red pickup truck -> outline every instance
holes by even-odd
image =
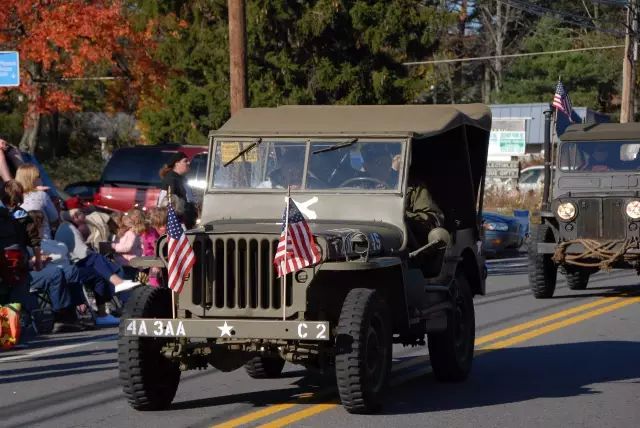
[[[103,171],[98,190],[94,197],[93,202],[96,207],[110,211],[125,211],[133,207],[146,208],[156,206],[160,190],[161,179],[158,172],[171,156],[178,151],[185,153],[191,160],[191,167],[187,179],[196,195],[202,194],[205,185],[207,154],[207,147],[203,146],[169,145],[153,145],[122,148],[114,152]]]

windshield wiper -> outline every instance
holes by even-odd
[[[226,167],[245,154],[255,147],[259,145],[262,141],[262,138],[258,138],[255,142],[251,143],[249,146],[242,150],[235,156],[230,160],[223,164],[224,167]]]
[[[343,148],[348,147],[358,142],[358,138],[353,138],[353,139],[345,141],[345,142],[338,143],[329,147],[317,150],[312,152],[312,154],[316,154],[333,151],[336,150]]]

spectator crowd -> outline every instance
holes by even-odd
[[[67,200],[65,208],[56,206],[42,184],[38,167],[21,161],[18,151],[0,138],[0,249],[10,248],[19,249],[23,262],[15,268],[23,270],[24,280],[17,284],[0,283],[0,307],[11,302],[20,304],[22,327],[33,324],[36,331],[43,328],[34,314],[42,315],[43,307],[52,315],[52,333],[75,332],[99,326],[118,325],[122,305],[131,290],[138,286],[161,286],[163,271],[158,268],[141,270],[130,265],[134,257],[155,255],[157,239],[165,233],[167,213],[166,202],[159,201],[158,206],[146,210],[133,208],[125,212],[104,213],[93,208],[81,207],[75,200]],[[188,191],[181,180],[189,166],[189,160],[180,152],[173,157],[161,172],[165,189],[171,186],[175,191],[173,203],[185,205],[183,221],[191,227],[195,224],[195,213],[189,205]]]

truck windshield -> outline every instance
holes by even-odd
[[[399,140],[357,140],[334,139],[312,140],[274,140],[262,139],[261,143],[253,147],[234,161],[226,166],[224,165],[255,142],[248,139],[244,141],[218,140],[215,145],[211,189],[268,189],[317,190],[348,189],[372,191],[376,190],[398,190],[403,142]]]
[[[587,142],[566,142],[562,144],[560,151],[559,165],[561,171],[574,172],[609,172],[616,171],[627,172],[640,170],[640,141],[591,141]]]

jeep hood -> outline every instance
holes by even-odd
[[[307,222],[312,232],[318,239],[318,243],[330,259],[338,259],[345,258],[345,253],[349,257],[357,256],[359,251],[364,251],[368,247],[369,255],[389,255],[396,252],[402,247],[404,235],[402,230],[391,224],[379,222],[319,222],[311,220]],[[225,234],[272,234],[279,237],[283,224],[269,220],[263,221],[237,222],[216,221],[189,232],[190,233]]]

